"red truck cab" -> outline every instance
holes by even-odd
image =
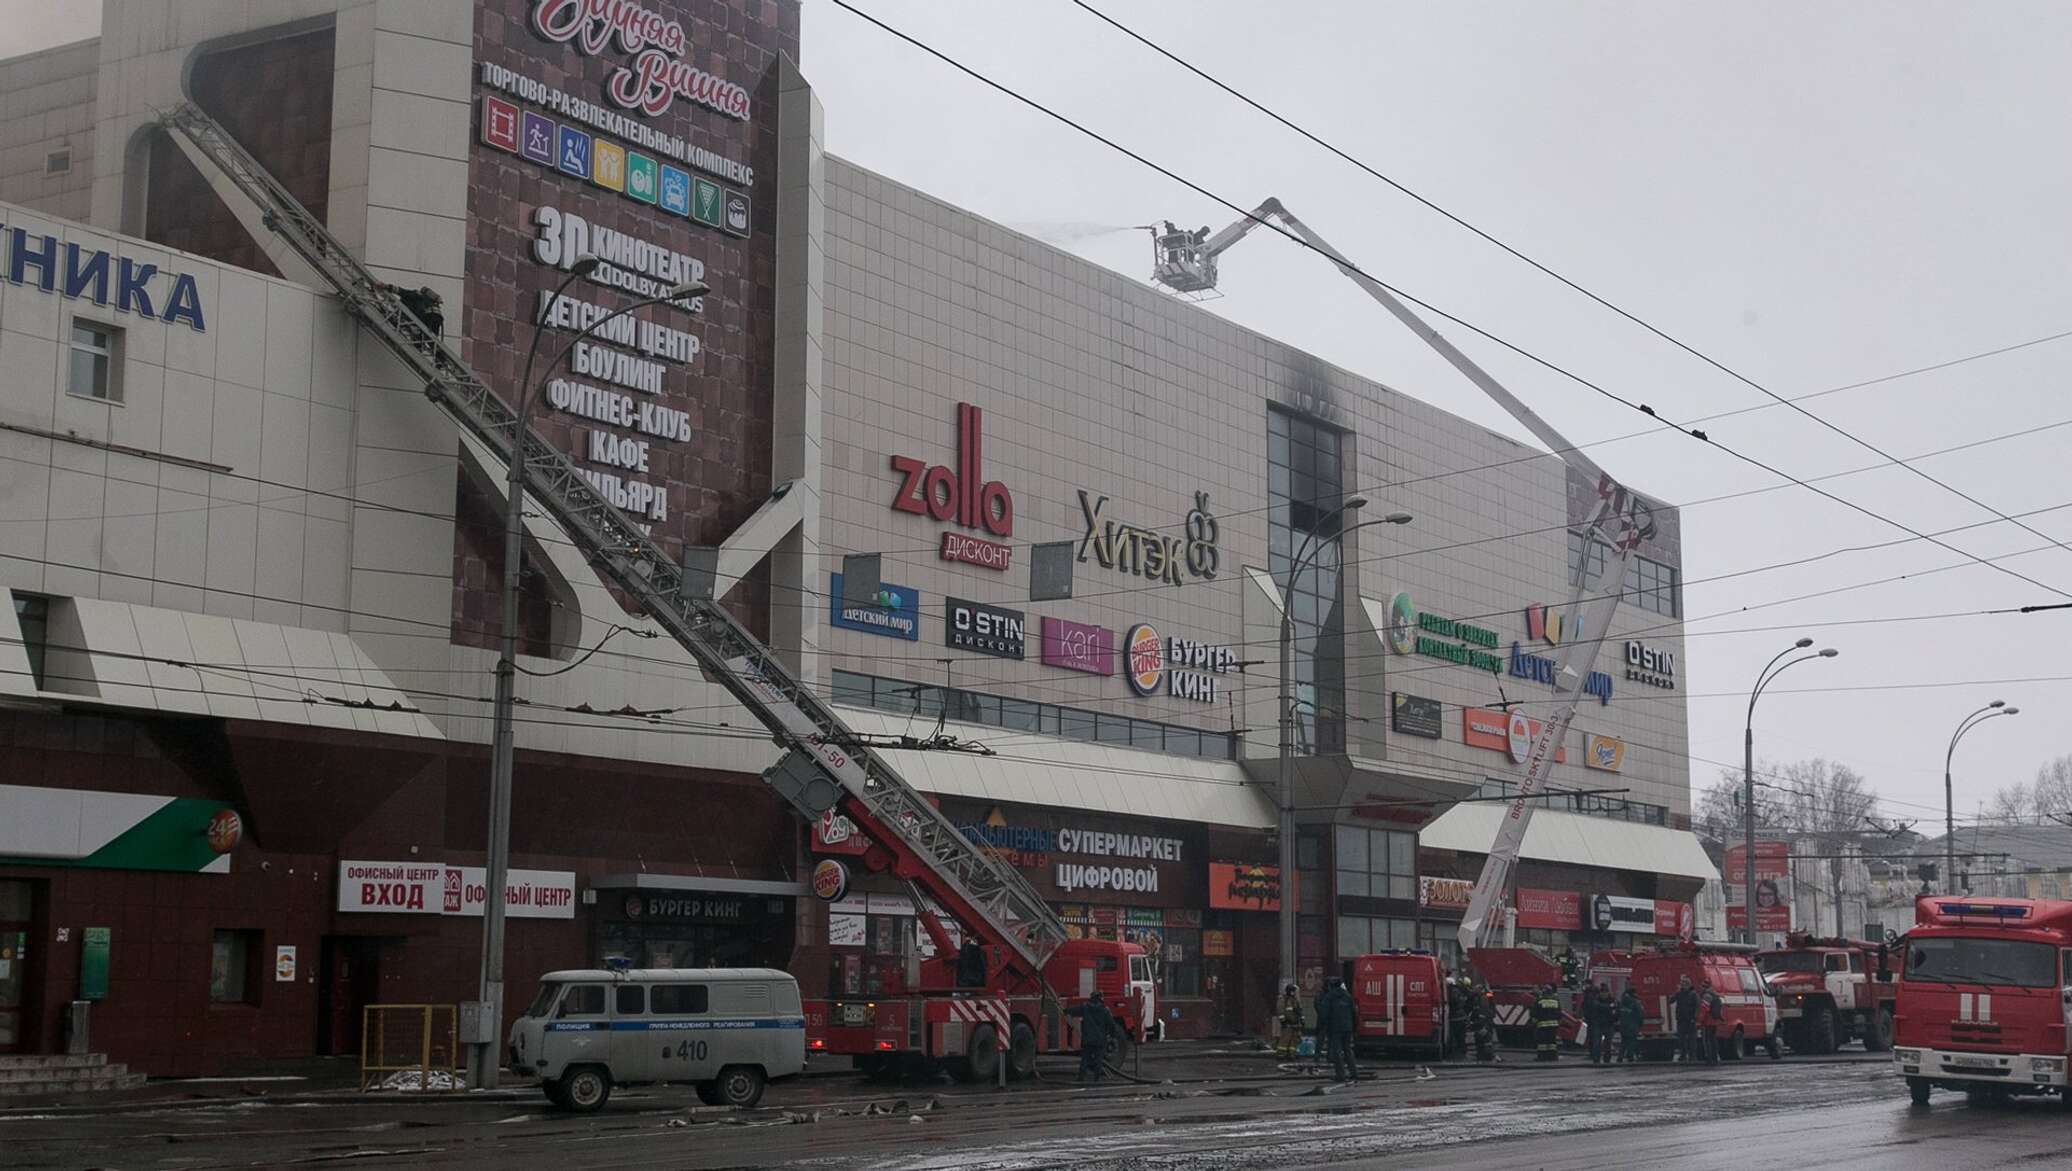
[[[1927,1104],[1933,1088],[1962,1089],[1978,1097],[2052,1093],[2067,1097],[2068,1017],[2072,1017],[2072,901],[1922,896],[1916,904],[1916,925],[1907,934],[1904,970],[1898,974],[1893,1051],[1898,1073],[1904,1078],[1915,1104]]]

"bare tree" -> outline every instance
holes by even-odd
[[[1988,818],[2012,824],[2041,824],[2072,813],[2072,753],[2050,760],[2039,767],[2032,781],[2015,783],[1998,789],[1986,806],[1985,814]]]
[[[1765,767],[1773,777],[1785,815],[1796,832],[1812,839],[1825,857],[1828,883],[1838,932],[1844,930],[1842,878],[1846,848],[1860,845],[1865,831],[1873,831],[1879,800],[1864,777],[1848,766],[1817,758]]]

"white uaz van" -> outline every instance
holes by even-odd
[[[528,1011],[509,1030],[510,1061],[516,1072],[541,1076],[547,1097],[557,1105],[586,1113],[601,1108],[615,1085],[634,1083],[692,1083],[703,1103],[749,1107],[759,1101],[766,1081],[799,1075],[805,1068],[805,1025],[797,982],[787,973],[771,969],[592,969],[548,972]]]

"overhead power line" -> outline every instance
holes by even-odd
[[[1729,446],[1693,428],[1667,419],[1650,405],[1619,394],[1539,354],[1441,308],[1375,276],[1349,260],[1324,253],[1281,225],[1254,215],[1252,211],[1078,121],[1027,96],[843,0],[829,0],[832,4],[992,89],[1088,137],[1241,216],[1369,281],[1402,299],[1467,330],[1626,408],[1662,421],[1664,427],[1677,430],[1736,459],[1793,483],[1844,507],[1938,545],[1948,551],[2060,597],[2072,599],[2071,593],[1959,548],[1858,503],[1831,493],[1752,455]]]
[[[1325,140],[1094,7],[1085,0],[1073,0],[1077,6],[1297,134],[1566,287],[1726,375],[1859,446],[1901,466],[1914,475],[2068,552],[2072,552],[2064,543],[1955,486],[1887,453],[1884,449],[1804,407],[1799,401],[1781,396],[1745,374],[1559,272]]]

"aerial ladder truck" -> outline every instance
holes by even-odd
[[[1141,1039],[1152,1015],[1148,966],[1137,944],[1068,938],[1064,924],[1016,870],[967,837],[744,627],[634,520],[599,493],[571,460],[522,422],[513,405],[491,388],[213,118],[190,102],[168,112],[160,119],[252,202],[262,220],[337,296],[343,309],[420,381],[428,398],[467,435],[501,461],[521,460],[523,486],[598,571],[688,652],[700,668],[761,722],[785,753],[761,778],[810,824],[833,812],[851,821],[873,843],[865,863],[909,885],[920,925],[938,948],[899,992],[855,1006],[841,1001],[807,1003],[809,1048],[868,1059],[939,1063],[977,1078],[991,1079],[1003,1058],[1014,1073],[1032,1073],[1037,1052],[1077,1048],[1077,1030],[1065,1010],[1097,989],[1123,1003],[1126,1026]],[[936,909],[963,927],[963,943],[953,947]]]

